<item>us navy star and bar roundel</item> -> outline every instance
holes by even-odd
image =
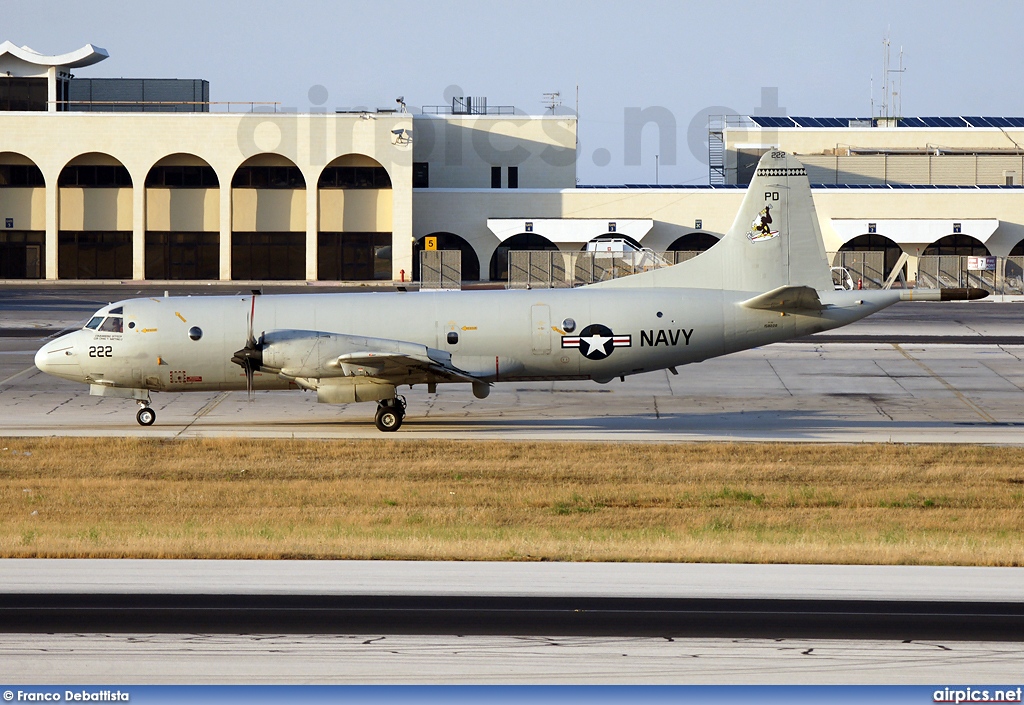
[[[584,357],[593,360],[600,360],[609,356],[616,347],[631,347],[632,341],[631,335],[615,335],[609,327],[599,324],[593,324],[584,328],[578,336],[562,336],[561,343],[561,348],[578,348]]]

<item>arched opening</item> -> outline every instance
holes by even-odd
[[[694,231],[681,236],[673,241],[666,251],[665,257],[669,262],[678,263],[691,259],[710,248],[719,242],[719,238],[709,233],[700,231]]]
[[[555,244],[539,234],[523,232],[512,236],[503,241],[495,250],[490,260],[489,277],[490,281],[508,281],[508,272],[509,252],[514,250],[555,251],[559,249]]]
[[[982,242],[971,236],[964,234],[951,234],[939,239],[931,244],[923,251],[922,256],[987,256],[991,253]]]
[[[854,279],[869,279],[876,282],[880,285],[886,281],[903,253],[903,249],[894,241],[884,235],[870,233],[857,236],[843,244],[839,250],[840,256],[836,258],[835,265],[845,267]],[[845,256],[845,253],[863,253],[861,258]],[[906,276],[906,264],[903,271]]]
[[[319,198],[318,277],[322,280],[388,280],[392,278],[392,183],[386,168],[369,156],[349,153],[332,160],[322,171],[318,180]]]
[[[300,280],[305,278],[306,244],[306,224],[305,181],[300,169],[291,160],[279,154],[263,153],[249,158],[237,168],[232,178],[232,202],[233,218],[231,255],[232,279]]]
[[[719,238],[707,232],[695,231],[686,234],[678,238],[671,243],[666,251],[675,252],[704,252],[719,242]]]
[[[926,248],[918,262],[918,286],[929,288],[979,286],[991,289],[995,283],[995,271],[987,269],[987,262],[980,269],[976,269],[977,259],[973,265],[968,257],[988,257],[990,253],[985,245],[974,237],[960,233],[955,233],[938,239]]]
[[[194,155],[179,153],[161,158],[149,171],[146,178],[146,196],[145,279],[189,280],[202,279],[212,280],[219,278],[219,181],[215,171],[206,161]]]
[[[4,217],[0,233],[0,279],[41,279],[45,274],[45,184],[43,174],[32,160],[18,153],[5,152],[0,154],[0,216]]]
[[[104,153],[87,153],[73,158],[62,170],[58,178],[59,198],[58,265],[58,277],[73,279],[130,279],[133,275],[133,245],[132,241],[133,211],[132,178],[121,162],[112,156]]]
[[[467,241],[454,233],[444,232],[436,232],[420,238],[413,245],[413,280],[420,281],[420,254],[424,249],[424,243],[425,237],[437,237],[437,250],[458,250],[462,252],[461,259],[462,266],[461,273],[463,281],[478,281],[480,277],[480,268],[479,259],[473,246]]]

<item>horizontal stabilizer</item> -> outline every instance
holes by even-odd
[[[742,306],[748,308],[789,313],[818,313],[826,307],[821,303],[817,290],[808,286],[782,286],[742,302]]]

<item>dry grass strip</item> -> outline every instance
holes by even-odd
[[[495,560],[786,562],[982,565],[1024,565],[1024,451],[1014,448],[963,446],[724,444],[685,445],[408,441],[188,440],[0,438],[0,557],[345,558]]]

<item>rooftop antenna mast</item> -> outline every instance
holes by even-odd
[[[899,63],[899,69],[890,69],[890,59],[891,47],[888,30],[883,40],[882,104],[879,116],[886,119],[902,117],[901,93],[902,89],[902,75],[906,70],[903,63],[903,47],[900,48]],[[895,81],[889,74],[897,74]],[[873,108],[873,87],[872,89],[872,112]]]
[[[545,108],[551,112],[551,114],[555,114],[556,108],[560,107],[562,103],[560,99],[560,92],[548,92],[543,94]]]

